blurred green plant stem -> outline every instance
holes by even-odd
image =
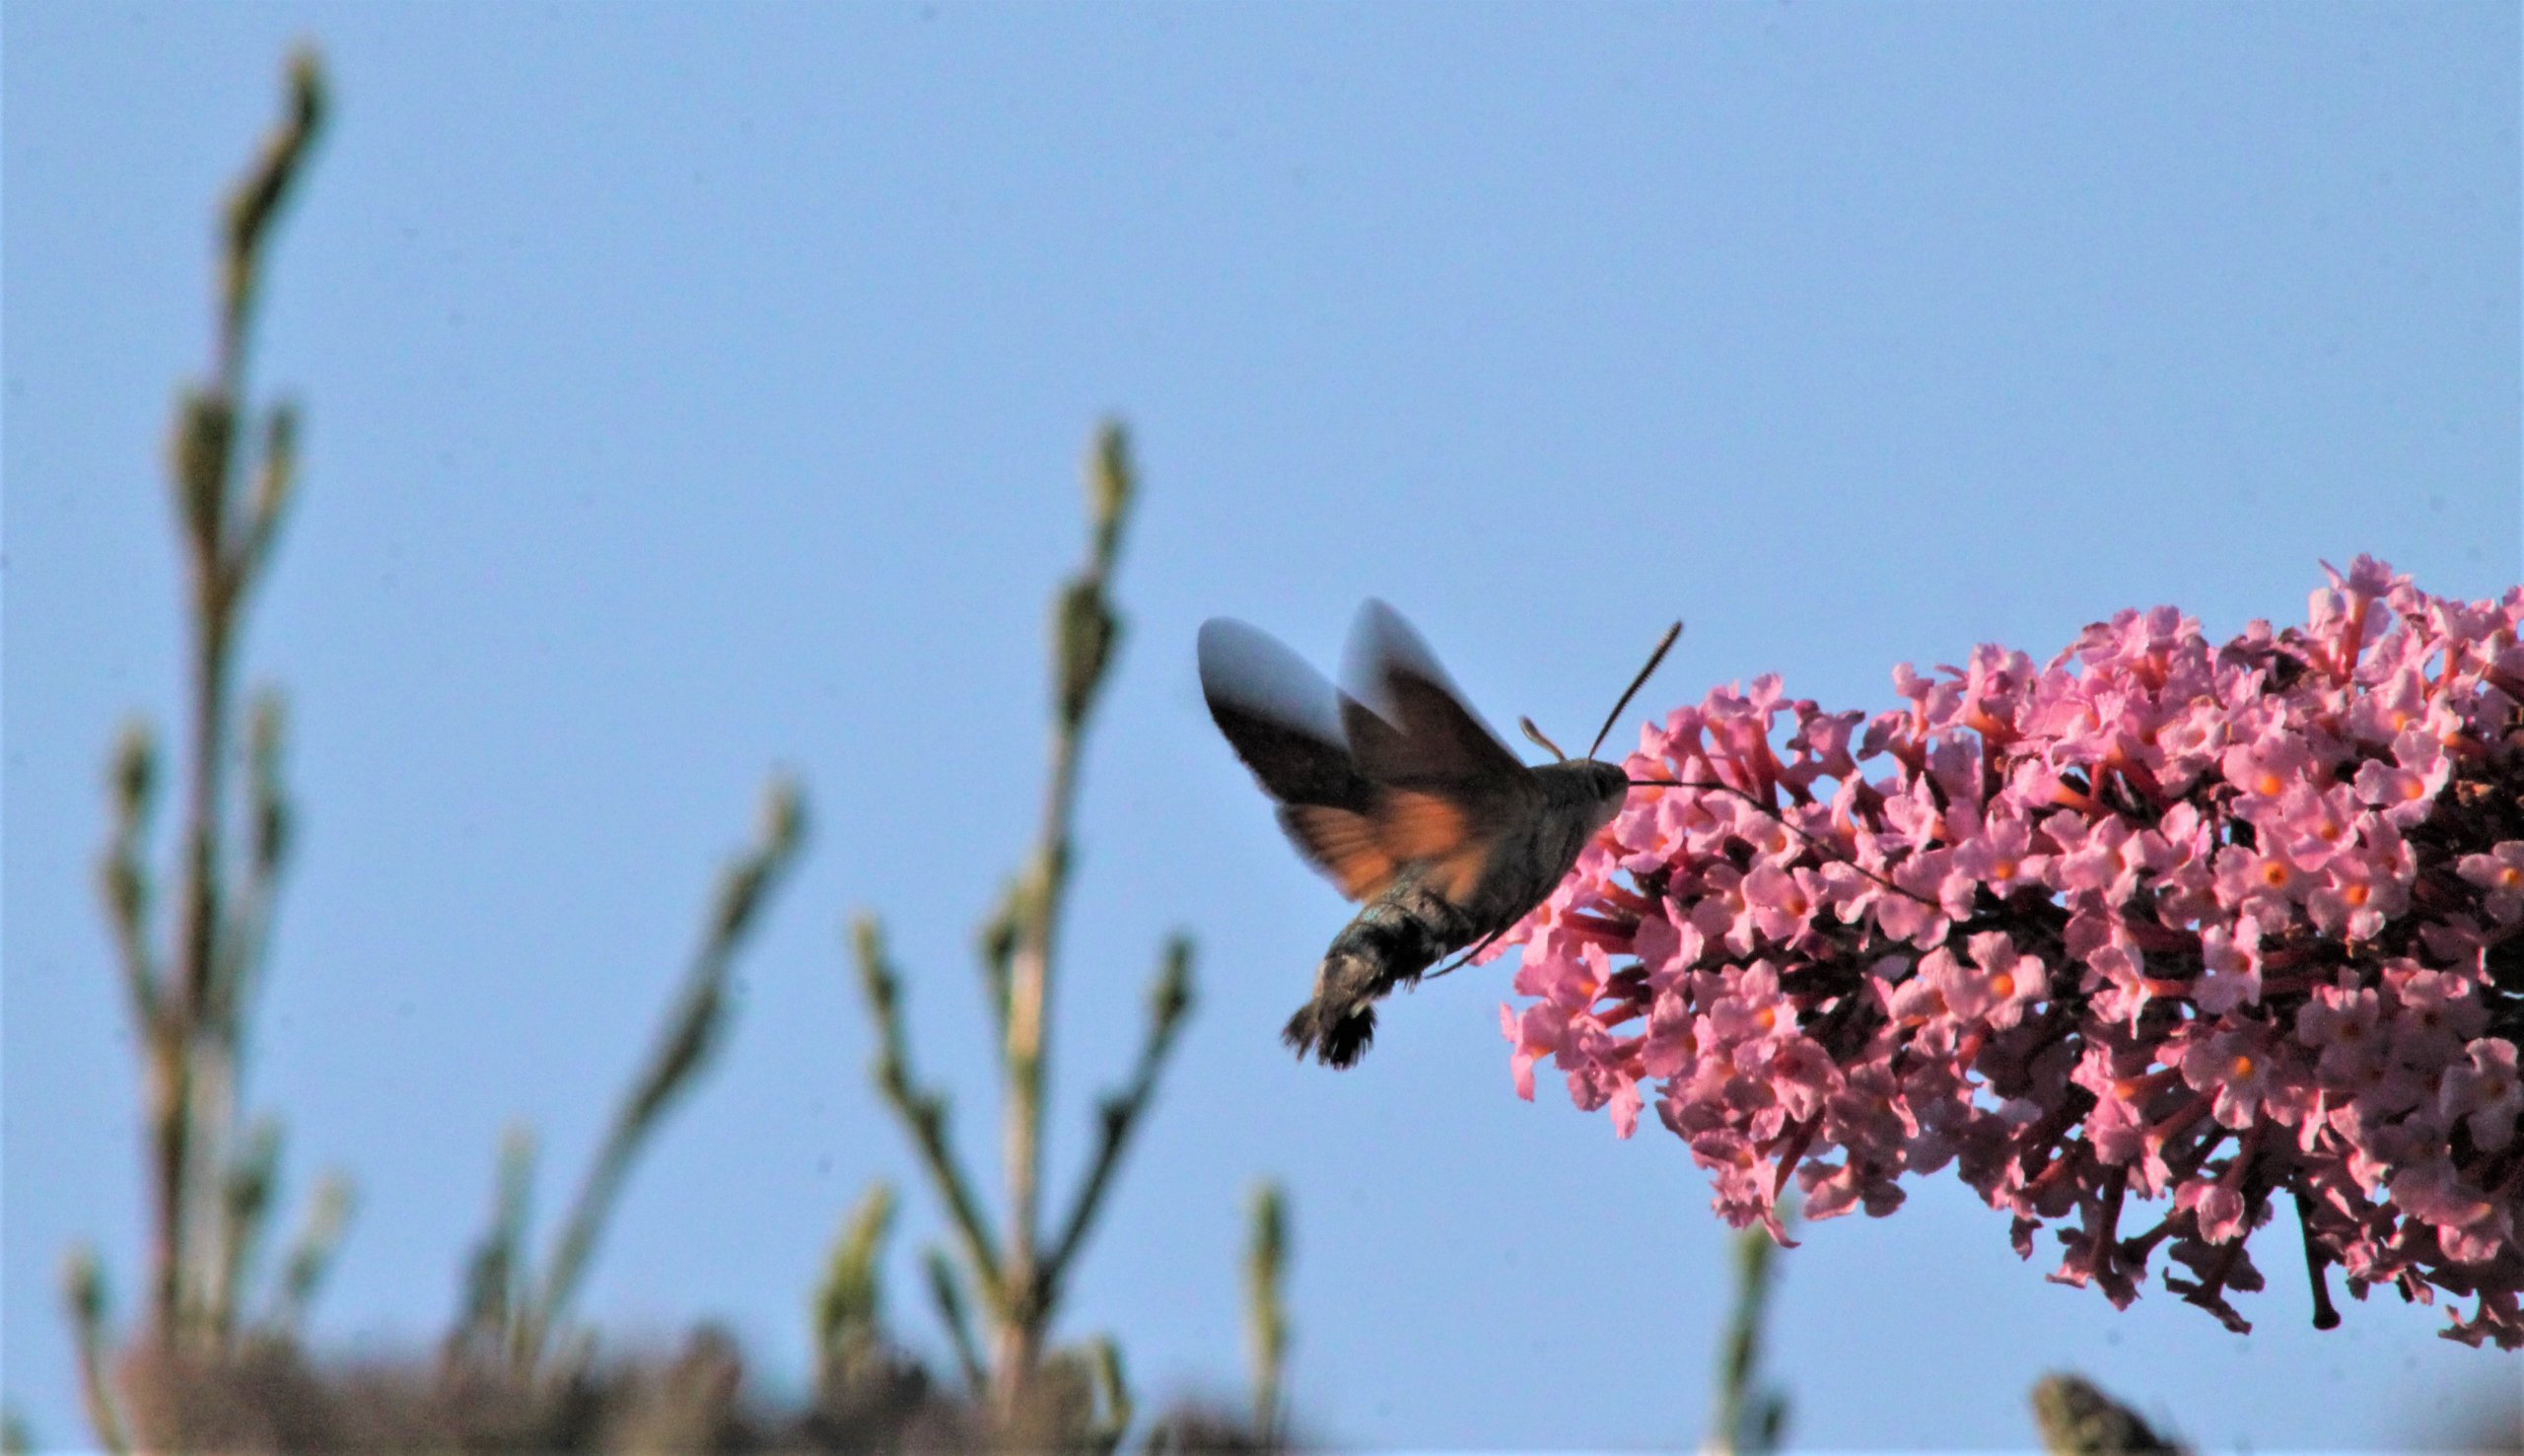
[[[229,198],[223,218],[214,362],[207,378],[179,395],[170,467],[188,579],[189,689],[175,910],[161,917],[149,851],[162,765],[155,731],[143,720],[126,727],[109,760],[111,827],[100,865],[101,889],[143,1060],[150,1226],[145,1320],[130,1365],[147,1389],[117,1389],[104,1261],[83,1246],[65,1260],[64,1283],[85,1403],[97,1440],[113,1450],[185,1443],[186,1398],[238,1368],[267,1369],[298,1342],[306,1311],[327,1274],[352,1213],[351,1185],[337,1174],[318,1180],[255,1320],[243,1311],[279,1184],[282,1133],[270,1117],[239,1127],[245,1048],[295,815],[280,776],[286,722],[277,690],[258,691],[240,724],[234,684],[245,607],[265,575],[297,475],[298,409],[287,400],[257,412],[245,402],[250,327],[276,219],[297,186],[328,109],[318,58],[304,48],[289,60],[285,113]],[[529,1378],[567,1310],[635,1155],[722,1038],[732,961],[801,845],[805,803],[795,784],[776,776],[768,790],[760,840],[725,872],[698,953],[651,1056],[627,1090],[536,1281],[520,1250],[532,1140],[514,1136],[504,1153],[500,1207],[473,1263],[465,1310],[447,1344],[452,1356],[493,1351]],[[237,802],[230,764],[242,746],[245,794]]]
[[[137,720],[123,731],[108,772],[113,826],[100,864],[101,887],[144,1065],[149,1234],[146,1334],[166,1346],[216,1350],[237,1331],[244,1281],[269,1215],[281,1151],[276,1124],[238,1128],[244,1036],[268,941],[277,884],[291,848],[292,808],[279,775],[286,728],[278,692],[257,693],[244,726],[245,796],[241,809],[231,791],[231,761],[241,738],[234,685],[245,608],[264,575],[296,481],[297,409],[289,400],[256,412],[245,400],[250,328],[273,224],[299,178],[327,112],[320,63],[304,50],[289,62],[285,111],[225,207],[213,364],[206,378],[180,391],[173,430],[171,471],[188,589],[189,647],[181,823],[173,915],[161,917],[149,851],[162,763],[154,729]],[[348,1186],[330,1179],[318,1187],[269,1313],[278,1323],[292,1323],[321,1278],[349,1210]],[[74,1256],[67,1281],[90,1406],[102,1438],[116,1435],[99,1367],[106,1306],[101,1264],[87,1252]]]
[[[1123,626],[1108,589],[1137,482],[1124,429],[1109,422],[1098,431],[1086,466],[1090,530],[1087,559],[1055,597],[1052,627],[1053,695],[1049,775],[1035,847],[981,930],[981,969],[1001,1058],[1004,1214],[995,1218],[953,1144],[946,1093],[921,1078],[913,1067],[902,1005],[902,980],[875,915],[858,916],[850,935],[860,982],[880,1040],[875,1081],[917,1150],[924,1176],[945,1207],[954,1232],[953,1257],[933,1246],[925,1258],[929,1288],[964,1372],[1013,1441],[1087,1436],[1109,1447],[1131,1422],[1132,1406],[1117,1345],[1105,1336],[1054,1352],[1047,1343],[1073,1269],[1193,1002],[1192,942],[1179,933],[1163,945],[1152,986],[1143,1044],[1130,1075],[1097,1102],[1096,1137],[1076,1195],[1057,1219],[1046,1219],[1041,1199],[1043,1131],[1050,1059],[1049,1008],[1057,978],[1057,948],[1073,855],[1073,822],[1087,723],[1114,664]],[[977,1303],[986,1328],[977,1336],[970,1312]]]

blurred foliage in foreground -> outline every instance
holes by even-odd
[[[1191,941],[1178,935],[1161,955],[1138,1068],[1099,1107],[1098,1139],[1080,1192],[1055,1224],[1042,1220],[1038,1192],[1054,939],[1073,851],[1069,831],[1087,717],[1114,662],[1121,623],[1107,590],[1136,483],[1124,433],[1107,425],[1090,455],[1091,556],[1055,601],[1055,758],[1039,849],[982,934],[984,983],[1002,1034],[1007,1215],[995,1223],[953,1150],[945,1094],[914,1076],[896,973],[874,918],[862,917],[851,936],[881,1048],[876,1073],[958,1236],[954,1255],[929,1250],[929,1287],[956,1354],[956,1369],[933,1372],[885,1322],[880,1272],[895,1198],[879,1185],[845,1222],[812,1305],[815,1387],[802,1408],[749,1397],[734,1342],[705,1326],[667,1357],[611,1351],[570,1317],[573,1300],[636,1160],[725,1039],[734,963],[805,843],[803,791],[774,775],[755,841],[723,870],[687,973],[541,1258],[528,1245],[536,1144],[522,1128],[501,1148],[491,1217],[461,1277],[460,1311],[434,1355],[360,1363],[310,1352],[303,1325],[352,1215],[351,1183],[335,1174],[316,1183],[286,1253],[254,1292],[281,1184],[282,1129],[274,1117],[241,1118],[247,1034],[295,813],[280,775],[285,728],[280,694],[263,688],[239,720],[235,651],[295,483],[296,405],[250,406],[245,390],[250,326],[273,224],[300,179],[328,108],[319,63],[303,52],[289,64],[287,112],[231,197],[223,222],[216,351],[209,376],[179,397],[172,454],[176,513],[188,568],[189,686],[173,909],[163,912],[149,852],[163,763],[155,730],[138,723],[124,732],[108,772],[113,816],[100,878],[142,1057],[151,1240],[138,1328],[116,1334],[102,1258],[84,1247],[66,1261],[65,1292],[92,1433],[106,1449],[811,1450],[975,1446],[1113,1450],[1136,1428],[1147,1448],[1256,1448],[1276,1440],[1286,1332],[1283,1199],[1263,1194],[1249,1278],[1257,1342],[1255,1414],[1192,1404],[1138,1421],[1116,1340],[1052,1343],[1061,1296],[1192,1002]],[[975,1341],[968,1290],[990,1339]]]

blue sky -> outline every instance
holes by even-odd
[[[174,720],[182,641],[161,455],[173,387],[207,359],[209,210],[274,112],[285,46],[321,45],[339,109],[276,253],[258,378],[304,400],[306,484],[245,648],[248,678],[287,685],[304,832],[259,1018],[250,1101],[287,1119],[291,1178],[345,1167],[363,1205],[316,1328],[338,1347],[380,1352],[438,1334],[511,1120],[541,1131],[546,1216],[585,1161],[775,764],[801,775],[815,816],[809,855],[744,961],[741,1010],[720,1065],[638,1169],[585,1311],[632,1338],[723,1319],[779,1389],[805,1380],[806,1293],[837,1219],[871,1178],[906,1186],[894,1298],[907,1334],[937,1350],[911,1261],[944,1222],[867,1083],[872,1047],[839,934],[859,906],[888,917],[927,1065],[958,1084],[973,1145],[992,1093],[970,936],[1031,835],[1045,741],[1044,606],[1084,540],[1077,462],[1099,416],[1131,421],[1146,482],[1117,586],[1130,635],[1088,757],[1058,1043],[1055,1188],[1076,1174],[1093,1095],[1125,1071],[1160,937],[1196,934],[1202,1003],[1086,1265],[1065,1329],[1119,1335],[1144,1395],[1241,1388],[1237,1257],[1250,1182],[1287,1179],[1296,1216],[1294,1401],[1317,1431],[1359,1445],[1689,1444],[1701,1435],[1725,1277],[1704,1179],[1653,1123],[1629,1144],[1556,1095],[1516,1101],[1496,1020],[1507,968],[1455,975],[1396,1004],[1372,1057],[1349,1075],[1291,1063],[1275,1038],[1345,909],[1296,859],[1199,706],[1191,641],[1205,616],[1246,617],[1327,666],[1362,596],[1409,613],[1488,716],[1582,737],[1669,618],[1691,626],[1640,714],[1768,670],[1830,707],[1883,707],[1893,663],[1951,661],[1992,639],[2044,656],[2119,606],[2175,601],[2218,632],[2300,612],[2322,559],[2375,552],[2436,591],[2486,596],[2519,580],[2518,17],[2511,5],[2278,6],[150,7],[20,3],[0,15],[5,311],[5,1390],[50,1439],[79,1432],[53,1273],[74,1238],[102,1243],[128,1310],[140,1241],[135,1074],[90,881],[107,742],[129,713]],[[2321,1336],[2284,1259],[2239,1339],[2154,1286],[2126,1314],[2014,1259],[2002,1219],[1942,1179],[1893,1218],[1823,1224],[1786,1261],[1774,1349],[1804,1445],[2023,1443],[2025,1386],[2072,1365],[2212,1446],[2407,1443],[2419,1404],[2513,1380],[2514,1362],[2437,1341],[2438,1314],[2378,1297]]]

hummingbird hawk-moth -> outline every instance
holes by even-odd
[[[1621,767],[1591,756],[1682,629],[1678,621],[1666,634],[1582,759],[1568,758],[1525,719],[1525,733],[1561,761],[1528,767],[1468,708],[1425,644],[1393,608],[1370,598],[1354,626],[1339,691],[1269,635],[1232,619],[1211,619],[1198,633],[1199,673],[1208,710],[1237,755],[1278,804],[1278,820],[1301,856],[1363,908],[1335,938],[1317,968],[1312,998],[1288,1021],[1282,1037],[1297,1053],[1342,1069],[1357,1063],[1373,1036],[1376,1000],[1418,981],[1440,957],[1496,939],[1552,893],[1595,833],[1618,814],[1634,782]]]

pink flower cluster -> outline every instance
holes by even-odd
[[[1629,772],[1682,787],[1639,790],[1555,895],[1506,940],[1525,952],[1504,1019],[1521,1094],[1550,1058],[1582,1109],[1607,1108],[1625,1138],[1648,1104],[1716,1178],[1716,1208],[1737,1225],[1778,1220],[1791,1175],[1810,1218],[1898,1208],[1904,1175],[1953,1167],[1992,1206],[2011,1213],[2019,1253],[2051,1222],[2067,1256],[2054,1278],[2129,1303],[2162,1245],[2166,1286],[2246,1331],[2227,1294],[2264,1285],[2247,1242],[2284,1204],[2298,1225],[2320,1327],[2337,1324],[2328,1272],[2421,1302],[2457,1296],[2450,1338],[2521,1347],[2524,1023],[2524,587],[2491,603],[2437,599],[2363,556],[2313,595],[2307,626],[2276,633],[2264,622],[2216,648],[2173,608],[2122,612],[2047,664],[1987,645],[1963,667],[1893,675],[1909,706],[1868,721],[1785,698],[1777,676],[1723,690],[1647,729]]]

